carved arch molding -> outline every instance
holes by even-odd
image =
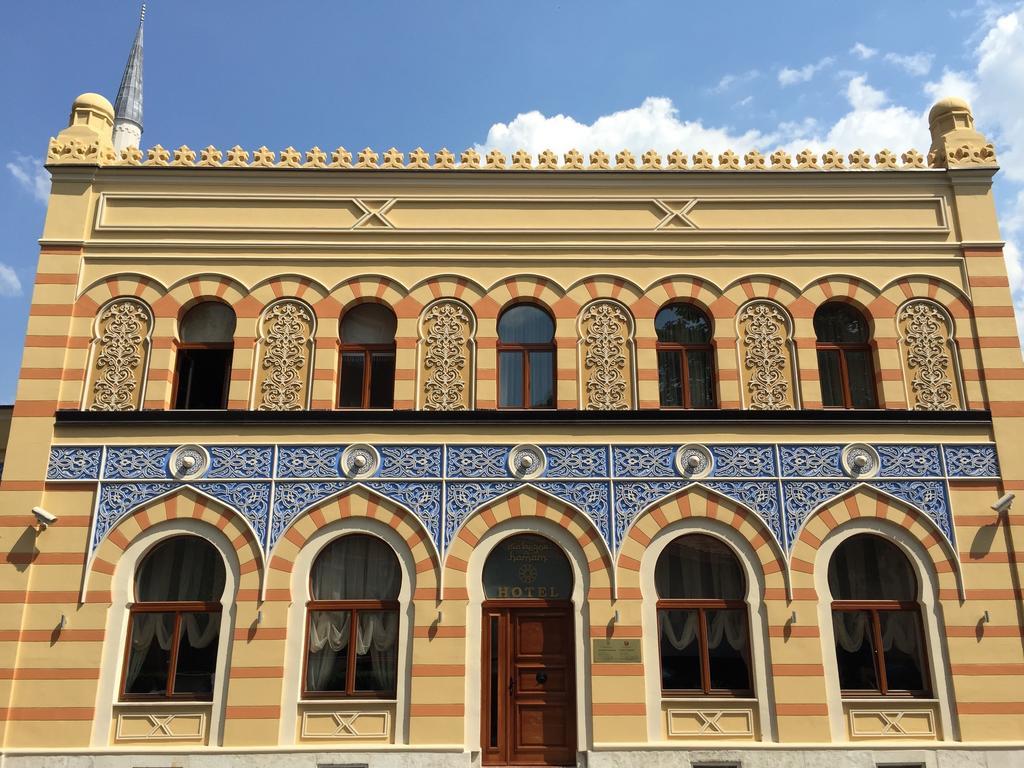
[[[790,410],[798,407],[791,319],[786,310],[771,300],[754,300],[743,306],[737,317],[743,393],[749,409],[758,410]]]
[[[254,407],[258,410],[282,411],[301,410],[308,407],[312,367],[313,339],[315,328],[314,312],[304,303],[293,299],[283,299],[268,306],[260,319],[257,364],[254,387]]]
[[[903,305],[896,318],[901,344],[901,357],[905,375],[910,408],[916,410],[955,410],[962,407],[959,364],[951,317],[935,302],[923,299],[914,299]]]
[[[96,321],[90,379],[92,383],[87,393],[87,409],[97,411],[126,411],[139,409],[142,402],[153,324],[153,316],[148,306],[136,298],[122,298],[111,301],[100,312]]]

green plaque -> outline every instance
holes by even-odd
[[[594,663],[641,663],[641,639],[592,639],[592,657]]]

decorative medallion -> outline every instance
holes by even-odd
[[[628,377],[629,373],[627,340],[630,326],[629,317],[623,308],[611,301],[600,301],[590,304],[581,315],[581,339],[584,352],[582,356],[585,385],[584,407],[588,410],[624,410],[631,407]]]
[[[180,446],[171,452],[168,462],[168,470],[173,477],[180,480],[192,480],[204,476],[210,465],[210,454],[203,446],[189,444]]]
[[[546,467],[546,457],[542,449],[537,446],[529,444],[522,444],[514,447],[509,451],[508,462],[509,469],[514,476],[521,479],[528,479],[537,477],[543,473]]]
[[[686,478],[699,479],[708,476],[714,467],[714,459],[710,450],[705,446],[698,444],[687,444],[680,447],[676,452],[675,460],[677,471]]]
[[[372,446],[364,444],[352,444],[342,452],[339,462],[341,473],[345,476],[352,479],[362,479],[374,476],[380,467],[381,461],[379,452]]]
[[[841,460],[844,472],[850,477],[856,479],[874,477],[880,470],[880,460],[878,452],[871,446],[855,443],[844,447]]]
[[[257,410],[282,411],[303,409],[306,405],[306,397],[313,325],[312,313],[303,303],[293,300],[285,300],[274,303],[265,313],[261,322],[262,342],[262,359],[258,376],[259,381]]]
[[[955,367],[951,349],[951,329],[949,320],[943,311],[931,301],[917,300],[908,303],[900,310],[898,323],[905,347],[904,353],[913,410],[957,410],[960,406],[957,389],[954,379]]]
[[[423,323],[424,354],[423,361],[423,409],[428,410],[450,411],[468,409],[469,396],[466,373],[470,360],[468,341],[471,331],[471,319],[467,309],[460,302],[445,300],[434,303],[426,312]]]
[[[147,306],[135,299],[122,299],[110,303],[99,316],[98,323],[90,409],[96,411],[126,411],[138,409],[141,405],[143,377],[147,350],[146,345],[152,325],[152,318]]]
[[[794,408],[794,400],[788,375],[790,367],[787,363],[788,351],[789,324],[783,310],[772,302],[756,301],[746,305],[738,316],[741,338],[741,344],[744,379],[751,410],[788,410]]]

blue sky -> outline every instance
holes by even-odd
[[[928,150],[926,111],[938,95],[961,95],[971,100],[979,127],[994,139],[1002,165],[996,191],[1019,316],[1024,316],[1024,278],[1017,239],[1024,236],[1024,3],[916,1],[843,3],[541,2],[333,2],[326,0],[153,0],[148,7],[145,38],[145,145],[296,148],[438,148],[565,149],[699,150],[801,148]],[[6,3],[0,33],[0,66],[8,105],[0,129],[0,355],[0,402],[12,401],[49,184],[40,164],[48,138],[64,127],[71,102],[81,92],[98,90],[113,101],[135,29],[139,4],[124,0],[52,0],[46,3]]]

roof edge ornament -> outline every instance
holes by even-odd
[[[135,38],[125,68],[114,105],[115,115],[113,134],[113,145],[118,154],[130,147],[139,148],[143,128],[143,41],[146,6],[144,2],[141,7],[139,22]]]
[[[929,128],[932,139],[928,160],[929,166],[949,169],[969,167],[993,167],[998,165],[993,145],[986,136],[975,128],[974,118],[969,104],[963,99],[956,97],[945,97],[934,104],[928,115]]]

